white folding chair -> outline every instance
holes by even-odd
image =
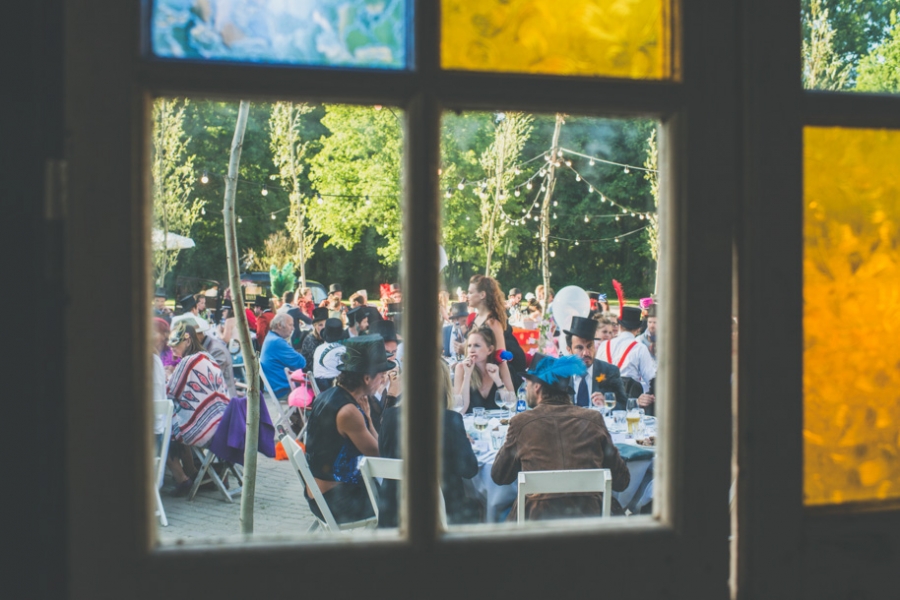
[[[156,477],[154,491],[156,499],[157,509],[156,514],[159,518],[162,526],[168,526],[168,522],[161,499],[159,491],[163,483],[166,465],[166,461],[172,429],[172,425],[174,410],[174,406],[171,400],[168,399],[154,400],[154,413],[156,417],[163,417],[163,426],[162,439],[159,451],[155,459]]]
[[[259,376],[263,384],[263,397],[268,399],[270,417],[272,417],[273,424],[277,432],[279,429],[279,424],[282,433],[290,435],[293,439],[297,439],[298,435],[294,433],[291,427],[290,416],[297,408],[289,406],[286,412],[275,395],[273,390],[260,364]],[[275,409],[273,413],[272,405]],[[278,415],[276,420],[275,415]]]
[[[243,477],[242,468],[238,465],[219,461],[215,454],[208,449],[191,446],[192,453],[202,462],[187,499],[193,501],[201,485],[212,482],[228,503],[234,503],[234,497],[242,493]],[[232,474],[237,484],[235,487],[226,487],[225,482]],[[221,476],[215,469],[216,464],[224,467]]]
[[[378,504],[379,496],[378,487],[375,478],[403,481],[403,459],[394,459],[374,457],[364,457],[360,462],[359,468],[376,516],[379,517],[379,509]],[[442,493],[439,493],[439,517],[442,527],[447,530],[446,509]]]
[[[342,531],[363,528],[373,528],[377,526],[377,515],[362,520],[338,524],[330,510],[310,470],[304,451],[294,439],[289,436],[284,436],[281,440],[285,451],[304,488],[308,487],[324,519],[316,517],[316,521],[310,527],[308,532],[313,532],[318,526],[327,531]]]
[[[518,478],[517,522],[521,525],[525,523],[525,502],[527,494],[546,493],[576,493],[603,492],[602,509],[601,516],[605,517],[610,515],[612,490],[611,470],[607,469],[590,469],[588,470],[568,470],[519,472]]]

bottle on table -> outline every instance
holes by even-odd
[[[526,384],[524,381],[520,386],[517,393],[516,413],[520,413],[527,410],[526,393]]]

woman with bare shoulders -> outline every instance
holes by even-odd
[[[493,333],[497,350],[507,350],[506,334],[508,329],[507,316],[505,305],[505,297],[499,284],[495,279],[482,275],[475,275],[470,279],[467,296],[468,305],[477,314],[471,328],[488,327]],[[509,365],[505,361],[500,363],[500,376],[511,387],[520,380],[517,373],[515,379]],[[513,363],[524,362],[524,352],[521,357],[516,356]],[[518,366],[519,370],[523,370],[524,365],[513,364],[514,369]],[[516,354],[521,352],[521,348],[516,348]]]

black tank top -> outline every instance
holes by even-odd
[[[313,410],[310,416],[307,434],[307,458],[313,477],[328,481],[341,481],[349,483],[358,483],[358,470],[355,465],[356,458],[361,454],[349,438],[343,436],[337,431],[336,416],[343,407],[350,404],[358,407],[353,397],[343,387],[335,386],[323,392],[313,401]],[[363,412],[364,419],[368,428],[368,420]]]

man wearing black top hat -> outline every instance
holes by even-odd
[[[166,322],[171,323],[172,315],[172,311],[165,306],[167,295],[164,288],[157,288],[154,297],[154,309],[153,314],[154,316],[165,320]]]
[[[572,376],[585,376],[585,366],[577,356],[566,356],[558,359],[537,353],[532,360],[531,367],[524,375],[526,379],[526,399],[532,410],[519,413],[511,419],[505,442],[497,454],[491,470],[491,478],[499,485],[511,484],[517,479],[519,472],[559,470],[610,469],[612,476],[612,490],[623,491],[630,482],[630,474],[612,439],[600,412],[572,405],[568,383]],[[526,510],[526,519],[531,520],[600,516],[603,501],[601,493],[588,494],[537,494],[529,496],[523,509],[514,503],[507,519],[516,522],[518,509]]]
[[[443,352],[443,356],[450,358],[454,358],[462,353],[461,345],[465,343],[465,338],[468,332],[467,322],[467,318],[469,314],[467,302],[456,302],[451,305],[449,317],[450,323],[444,326],[442,330]]]
[[[328,316],[328,307],[316,307],[313,311],[313,328],[311,332],[307,334],[301,343],[301,347],[300,352],[307,361],[307,365],[311,368],[313,364],[314,353],[317,347],[325,341],[322,334]]]
[[[368,307],[364,306],[357,306],[347,312],[348,326],[348,335],[351,338],[367,334],[369,329],[369,314]]]
[[[327,318],[322,333],[325,343],[318,346],[315,350],[312,364],[315,381],[320,391],[330,388],[334,380],[339,373],[339,368],[344,350],[344,341],[347,337],[341,319]]]
[[[364,519],[374,515],[358,466],[360,456],[378,457],[378,435],[371,418],[369,399],[373,393],[384,385],[385,372],[395,367],[385,354],[383,340],[373,334],[347,340],[342,365],[334,386],[319,395],[314,402],[308,425],[306,447],[308,462],[315,481],[336,521],[342,523]],[[319,518],[323,516],[318,506],[307,491],[307,497],[311,511]]]
[[[656,364],[647,347],[635,338],[640,333],[642,310],[638,307],[623,306],[620,310],[620,315],[618,320],[620,331],[616,337],[600,344],[598,359],[613,364],[619,368],[627,396],[636,398],[649,392],[650,383],[656,376],[657,369]],[[653,414],[653,406],[645,406],[646,414]]]
[[[575,316],[569,330],[564,331],[568,353],[580,357],[586,368],[585,376],[574,375],[568,383],[575,392],[575,405],[586,407],[593,405],[604,406],[604,393],[610,392],[616,395],[616,409],[626,409],[627,398],[619,370],[615,365],[595,359],[596,347],[595,336],[598,323],[594,319]]]
[[[342,298],[342,288],[340,284],[336,283],[332,283],[329,287],[328,296],[318,305],[321,307],[328,307],[329,303],[335,298],[340,301]]]

